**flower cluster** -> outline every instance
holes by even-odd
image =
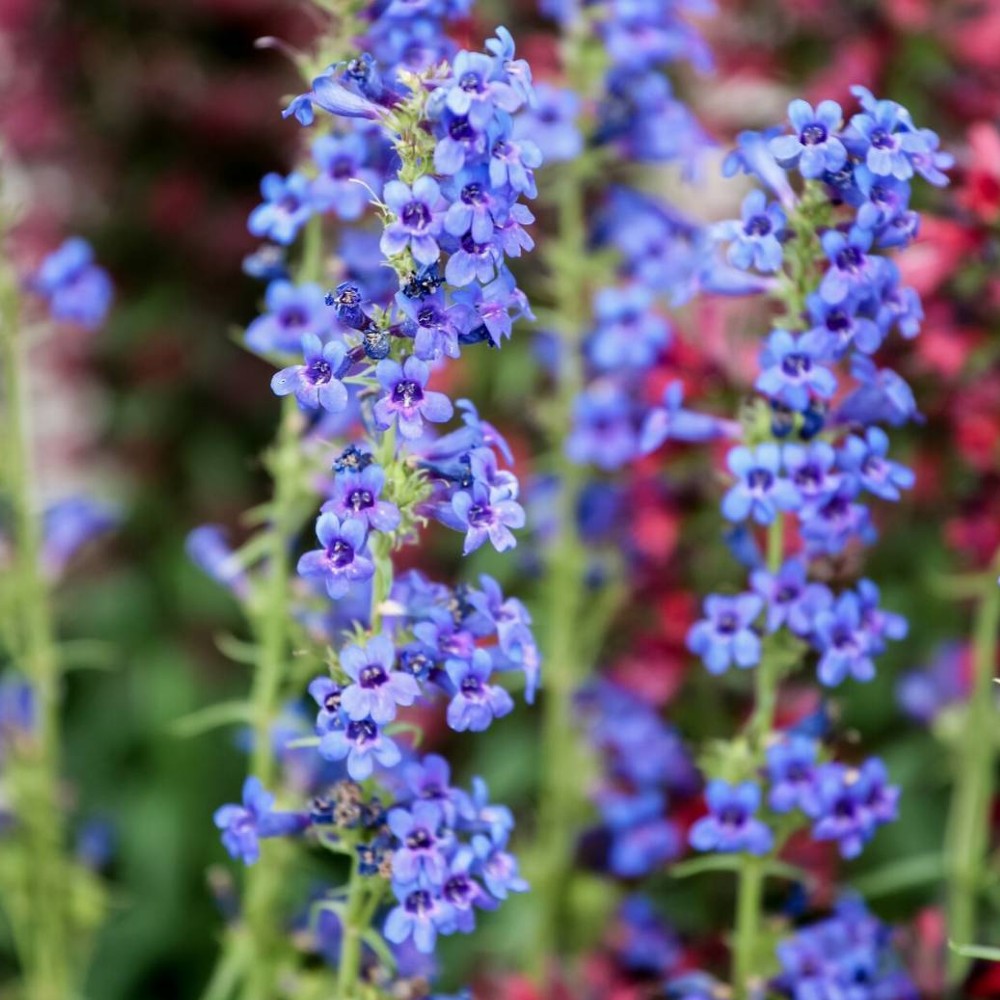
[[[503,27],[482,54],[456,50],[440,26],[467,12],[468,4],[434,0],[418,3],[373,3],[356,24],[363,55],[331,66],[284,113],[317,131],[308,163],[287,177],[268,175],[248,229],[270,241],[247,262],[247,270],[268,280],[264,313],[247,330],[246,345],[276,365],[270,388],[284,400],[284,428],[272,467],[278,496],[320,495],[314,547],[300,554],[280,612],[288,635],[297,634],[315,676],[307,688],[317,708],[311,736],[303,735],[298,717],[272,738],[287,779],[275,795],[252,774],[241,805],[223,806],[215,816],[227,850],[248,865],[267,865],[261,839],[302,835],[352,859],[346,898],[366,901],[362,912],[333,893],[321,900],[320,948],[338,968],[338,989],[350,992],[363,964],[381,960],[358,949],[375,921],[394,954],[400,984],[406,979],[407,948],[430,955],[439,935],[473,930],[476,909],[494,909],[507,895],[527,888],[506,845],[514,822],[509,809],[491,803],[479,778],[470,795],[452,787],[444,758],[416,756],[411,737],[436,702],[454,732],[481,732],[515,707],[502,677],[519,676],[529,702],[538,686],[540,659],[526,608],[486,575],[476,584],[436,584],[418,571],[395,573],[393,550],[416,541],[431,518],[463,534],[465,554],[488,542],[499,552],[513,547],[525,517],[507,443],[467,400],[458,400],[461,426],[443,431],[457,407],[432,381],[444,362],[471,348],[501,347],[517,318],[532,314],[506,263],[534,246],[526,228],[534,219],[521,199],[533,197],[541,153],[531,141],[515,136],[515,115],[533,99],[530,71]],[[245,550],[232,552],[219,528],[205,527],[188,540],[192,558],[254,610],[261,582]],[[325,274],[321,251],[324,229],[334,218],[342,228],[335,272]],[[289,273],[283,253],[305,229],[302,264]],[[310,808],[281,812],[276,802],[312,793]],[[291,676],[279,688],[293,694]]]
[[[676,823],[667,816],[674,799],[688,798],[699,786],[695,769],[678,734],[646,702],[609,680],[598,680],[582,691],[577,698],[590,743],[598,753],[605,775],[594,795],[602,820],[600,840],[606,843],[606,855],[601,866],[618,878],[632,879],[646,876],[678,856],[683,843]]]
[[[93,248],[81,237],[71,237],[45,258],[28,282],[29,288],[46,302],[52,319],[80,326],[87,329],[94,329],[102,325],[110,308],[113,297],[113,287],[108,273],[94,261]]]
[[[915,985],[901,968],[892,944],[890,930],[876,918],[857,899],[845,899],[839,903],[831,916],[801,929],[793,936],[777,945],[777,955],[782,970],[770,985],[778,995],[798,1000],[821,996],[850,996],[862,1000],[891,997],[895,1000],[915,1000],[920,995]]]

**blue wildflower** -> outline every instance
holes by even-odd
[[[88,329],[95,329],[104,321],[113,299],[113,287],[108,273],[95,263],[93,251],[89,243],[78,236],[65,239],[60,247],[45,258],[29,282],[30,287],[47,302],[52,318],[58,321],[74,323]]]
[[[308,221],[314,210],[310,189],[310,181],[302,174],[294,172],[285,177],[273,172],[265,175],[261,182],[260,189],[265,201],[252,211],[248,220],[248,228],[251,234],[258,237],[265,237],[286,246],[294,241],[303,225]]]
[[[869,492],[885,500],[900,500],[901,490],[912,488],[915,481],[914,473],[908,468],[888,458],[889,438],[880,427],[868,427],[863,437],[852,435],[847,437],[838,453],[838,461],[841,469],[846,473],[856,477],[861,486]]]
[[[400,524],[401,514],[397,505],[381,498],[385,483],[385,472],[380,466],[369,464],[360,470],[345,470],[338,473],[334,479],[330,497],[322,506],[322,512],[332,512],[342,519],[353,518],[360,520],[371,530],[386,532],[394,531]]]
[[[409,673],[394,669],[396,652],[392,641],[383,634],[371,638],[365,646],[347,646],[339,653],[339,664],[352,682],[339,693],[342,710],[350,720],[359,721],[369,717],[380,726],[391,722],[397,714],[397,706],[409,706],[419,697],[420,689],[414,677]]]
[[[416,947],[421,953],[430,954],[434,950],[438,933],[445,933],[447,927],[455,920],[452,906],[430,889],[393,885],[399,904],[389,912],[383,930],[386,940],[399,945],[412,938]]]
[[[692,443],[702,443],[727,438],[738,438],[741,432],[741,427],[738,422],[683,408],[683,383],[673,380],[663,392],[662,406],[652,409],[644,421],[639,444],[641,453],[647,454],[655,450],[668,440]]]
[[[454,730],[480,732],[488,728],[495,719],[502,718],[513,710],[514,704],[510,694],[502,687],[489,683],[493,670],[491,656],[486,650],[476,648],[469,659],[449,659],[444,666],[455,693],[447,707],[447,723]]]
[[[744,198],[741,209],[741,221],[731,220],[715,224],[712,228],[714,238],[728,242],[726,257],[733,266],[745,270],[753,268],[766,274],[780,270],[783,260],[782,233],[787,221],[785,213],[777,203],[768,203],[765,193],[756,188]]]
[[[622,369],[644,370],[649,368],[662,350],[668,346],[671,336],[670,326],[664,318],[655,311],[653,292],[639,283],[623,287],[601,289],[594,298],[594,314],[596,327],[586,347],[591,361],[599,371],[616,371]]]
[[[320,286],[311,283],[297,286],[286,280],[275,280],[268,285],[265,295],[266,311],[248,326],[245,338],[248,347],[260,353],[298,353],[301,349],[304,336],[313,336],[324,342],[331,329],[330,318],[324,306],[324,296]]]
[[[749,517],[761,524],[770,524],[780,511],[794,510],[800,502],[798,492],[790,481],[781,477],[781,453],[778,445],[768,442],[751,449],[742,445],[730,450],[727,459],[728,468],[738,481],[728,490],[722,502],[722,513],[730,521],[742,521]]]
[[[275,374],[271,380],[271,390],[279,397],[293,394],[302,406],[312,409],[322,408],[331,413],[341,413],[348,407],[348,391],[339,377],[343,369],[347,353],[343,342],[332,341],[324,345],[314,334],[306,334],[302,340],[303,364],[286,367]]]
[[[751,575],[751,587],[767,604],[766,626],[768,631],[773,633],[785,626],[798,637],[806,638],[812,633],[816,614],[832,605],[833,598],[828,588],[822,584],[808,582],[806,561],[800,558],[791,558],[784,563],[776,574],[762,568],[754,570]]]
[[[760,638],[753,626],[765,603],[758,594],[746,593],[734,596],[710,595],[704,601],[705,618],[695,623],[688,632],[687,647],[702,659],[710,673],[723,674],[733,663],[743,669],[755,666],[760,661],[761,647]]]
[[[323,548],[305,553],[298,562],[298,573],[307,578],[322,581],[330,597],[337,600],[345,596],[352,584],[366,581],[374,575],[374,564],[368,555],[365,523],[355,518],[339,519],[334,513],[321,513],[316,524],[316,534]]]
[[[349,720],[343,728],[332,729],[321,735],[318,750],[320,756],[329,761],[346,761],[347,771],[353,781],[363,781],[371,776],[376,762],[384,768],[394,768],[402,758],[402,753],[396,743],[382,731],[379,725],[371,719]]]
[[[818,748],[815,741],[807,737],[794,735],[776,742],[767,748],[765,770],[770,786],[767,802],[773,811],[783,814],[797,808],[810,816],[818,815],[820,808],[817,781],[817,766]]]
[[[308,686],[308,692],[317,704],[319,708],[315,722],[315,730],[318,735],[322,736],[331,731],[343,728],[346,722],[342,708],[341,697],[343,689],[330,678],[326,676],[321,676],[313,679]]]
[[[760,788],[755,784],[747,781],[736,786],[717,779],[709,783],[705,794],[710,814],[700,819],[692,826],[689,836],[691,846],[700,851],[714,851],[722,853],[743,852],[759,855],[769,854],[773,844],[773,837],[769,828],[755,816],[760,804]]]
[[[441,812],[434,803],[427,801],[418,801],[410,809],[398,808],[390,810],[387,816],[387,825],[399,843],[393,853],[392,862],[393,880],[400,884],[408,885],[419,881],[426,885],[440,886],[444,883],[448,868],[446,853],[451,839],[443,829]]]
[[[426,363],[411,355],[402,365],[391,359],[382,360],[377,365],[375,375],[386,394],[377,401],[374,408],[375,421],[380,430],[386,430],[396,423],[402,438],[413,439],[422,435],[425,420],[435,423],[445,422],[451,418],[453,411],[451,401],[442,393],[425,389],[430,373]]]
[[[823,399],[832,398],[838,384],[833,373],[821,363],[827,358],[827,342],[824,336],[811,332],[796,335],[780,329],[771,333],[761,354],[762,371],[754,384],[757,390],[794,411],[802,412],[808,408],[813,396]]]
[[[440,249],[436,238],[441,234],[444,214],[444,204],[438,182],[431,176],[423,175],[411,186],[395,179],[386,183],[382,198],[394,217],[383,231],[380,243],[383,253],[390,257],[397,255],[409,249],[418,264],[431,265],[439,259]]]
[[[346,222],[360,218],[372,198],[378,181],[376,172],[366,168],[368,153],[364,136],[355,132],[339,136],[322,136],[312,144],[312,157],[318,169],[318,175],[311,181],[310,189],[311,199],[317,211],[332,212]]]
[[[872,656],[872,637],[863,618],[861,601],[855,593],[849,591],[840,595],[832,607],[821,611],[816,615],[813,639],[820,655],[817,671],[820,682],[826,686],[838,686],[848,677],[863,682],[871,681],[876,674]]]
[[[798,98],[789,104],[788,115],[795,133],[771,139],[770,150],[783,166],[797,165],[803,177],[810,179],[822,177],[825,173],[838,171],[847,161],[847,151],[837,132],[842,122],[842,110],[839,104],[831,100],[823,100],[815,109],[807,102]]]
[[[871,291],[878,275],[881,259],[868,254],[872,241],[872,233],[855,225],[848,234],[835,230],[828,230],[821,238],[822,248],[831,264],[820,283],[819,294],[824,301],[832,305],[840,304],[851,296],[862,296]]]
[[[264,789],[259,779],[251,776],[246,779],[243,788],[241,805],[229,804],[221,807],[214,813],[214,823],[221,832],[223,845],[234,860],[239,860],[250,866],[260,858],[259,839],[282,836],[303,831],[308,824],[308,817],[302,814],[273,811],[275,797]]]

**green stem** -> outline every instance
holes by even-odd
[[[559,178],[556,193],[559,231],[554,272],[556,311],[562,321],[558,382],[550,416],[549,441],[557,455],[555,471],[559,487],[557,534],[549,552],[545,579],[546,631],[543,649],[544,679],[538,845],[539,860],[535,880],[541,917],[534,941],[534,966],[537,977],[544,979],[549,961],[559,955],[568,883],[573,859],[573,832],[584,794],[579,784],[578,735],[574,730],[572,704],[575,689],[587,672],[593,651],[580,648],[579,637],[585,593],[585,548],[578,535],[576,510],[584,479],[584,470],[565,456],[563,447],[572,419],[573,406],[585,383],[579,343],[587,318],[586,292],[577,273],[567,263],[585,247],[586,231],[583,179],[571,166]]]
[[[340,958],[337,973],[335,996],[336,1000],[352,1000],[358,981],[361,969],[362,943],[362,936],[371,918],[367,921],[363,920],[368,899],[367,880],[360,872],[358,856],[355,852],[352,861],[350,877],[348,884],[348,894],[343,913]]]
[[[736,920],[733,947],[733,993],[736,1000],[745,1000],[751,996],[763,911],[763,894],[765,874],[764,859],[744,853],[741,858],[737,890]],[[762,762],[768,741],[773,730],[778,691],[778,675],[765,651],[755,675],[755,705],[748,729],[755,766]],[[784,523],[783,515],[779,513],[768,529],[767,544],[767,564],[769,572],[776,573],[780,569],[783,557]]]
[[[950,939],[960,946],[974,944],[977,928],[977,909],[988,853],[994,770],[997,756],[995,691],[994,680],[1000,618],[1000,591],[993,571],[976,607],[973,630],[973,683],[966,721],[958,756],[957,784],[949,817],[946,865],[948,873],[948,926]],[[953,950],[949,955],[949,980],[957,989],[968,970],[970,958]]]
[[[298,488],[300,416],[293,396],[283,400],[280,429],[270,465],[275,488],[269,527],[268,568],[261,592],[252,601],[251,616],[260,649],[251,694],[253,722],[253,743],[249,773],[259,779],[265,788],[272,789],[277,776],[277,763],[271,744],[271,728],[281,707],[282,683],[286,676],[289,653],[290,549],[298,528],[295,507]],[[284,938],[276,913],[284,880],[286,844],[275,842],[264,844],[260,861],[246,870],[244,919],[251,940],[249,965],[243,993],[246,1000],[269,1000],[273,996],[280,953]]]
[[[66,907],[70,878],[63,853],[64,827],[59,801],[60,719],[60,673],[47,584],[40,565],[43,536],[30,453],[26,376],[27,364],[19,326],[19,297],[15,277],[7,267],[0,269],[0,366],[3,370],[4,397],[5,483],[11,504],[14,533],[12,573],[16,620],[10,624],[12,651],[33,687],[36,713],[34,743],[12,766],[22,769],[22,779],[15,782],[24,792],[16,807],[25,832],[24,842],[30,858],[26,863],[23,918],[24,926],[18,928],[26,996],[35,1000],[65,1000],[72,992],[70,917]]]

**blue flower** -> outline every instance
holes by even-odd
[[[745,669],[756,665],[760,661],[761,645],[760,638],[753,626],[765,603],[757,594],[745,593],[735,596],[709,595],[704,602],[705,618],[695,623],[688,632],[687,643],[689,650],[701,657],[710,673],[723,674],[732,664]]]
[[[73,496],[51,503],[43,513],[41,562],[45,572],[52,577],[62,573],[73,558],[86,544],[116,528],[121,522],[122,516],[119,510],[114,506],[81,496]]]
[[[302,227],[313,214],[314,208],[310,192],[310,181],[304,176],[296,171],[285,177],[273,172],[265,175],[261,182],[260,189],[265,201],[252,211],[248,220],[248,228],[251,234],[258,237],[265,237],[283,245],[292,244]]]
[[[807,552],[813,556],[822,554],[836,555],[842,552],[850,541],[857,540],[864,544],[870,543],[876,536],[868,508],[855,502],[858,490],[855,481],[848,479],[843,481],[830,499],[818,506],[805,509],[800,514],[802,535],[807,545]]]
[[[478,863],[477,869],[482,878],[487,889],[495,899],[503,900],[512,892],[528,892],[528,883],[520,876],[517,859],[506,850],[506,836],[498,841],[487,835],[475,835],[472,841],[472,848],[476,855]]]
[[[345,596],[352,584],[366,581],[374,575],[374,564],[368,555],[365,523],[355,518],[345,518],[342,522],[334,513],[321,513],[316,524],[316,534],[323,548],[305,553],[298,562],[298,573],[305,577],[319,580],[323,582],[330,597],[337,600]]]
[[[892,426],[900,426],[911,420],[920,419],[912,389],[900,375],[891,369],[879,369],[869,357],[855,355],[852,359],[851,373],[861,384],[843,400],[836,412],[837,423],[855,423],[863,425],[886,423]]]
[[[369,718],[360,720],[351,720],[341,729],[332,729],[321,736],[318,752],[325,760],[336,761],[346,760],[348,775],[355,781],[363,781],[371,776],[376,762],[385,768],[395,767],[403,757],[396,742],[382,732],[378,724]]]
[[[594,298],[594,314],[596,326],[587,346],[588,355],[596,368],[602,371],[617,371],[622,369],[645,370],[654,363],[659,353],[668,346],[671,336],[670,326],[662,316],[655,311],[653,292],[640,284],[635,283],[628,286],[601,289]]]
[[[606,378],[592,381],[577,398],[574,404],[574,424],[565,445],[567,456],[576,463],[583,464],[591,462],[608,471],[618,468],[634,456],[637,448],[636,432],[632,421],[630,399],[616,381]]]
[[[760,788],[752,782],[745,782],[735,786],[721,780],[713,780],[707,785],[706,798],[710,813],[692,826],[689,836],[691,846],[700,851],[714,851],[722,853],[745,852],[758,855],[769,854],[773,844],[773,836],[768,827],[755,816],[760,804]]]
[[[445,176],[456,174],[468,163],[483,156],[489,147],[489,136],[485,129],[478,126],[466,115],[455,115],[447,113],[442,116],[436,132],[438,139],[434,154],[434,168],[436,173]]]
[[[216,525],[205,525],[191,531],[186,540],[185,547],[186,553],[193,563],[207,575],[230,590],[242,599],[248,594],[248,584],[244,566],[228,543],[223,528]]]
[[[70,237],[61,246],[46,257],[29,281],[30,287],[46,301],[53,319],[77,324],[85,328],[94,329],[104,321],[113,299],[113,287],[107,272],[95,263],[93,251],[89,243],[78,237]]]
[[[409,809],[397,808],[390,810],[387,816],[387,825],[400,844],[393,852],[392,865],[393,879],[397,884],[408,885],[419,881],[423,884],[440,887],[444,882],[449,867],[445,853],[451,840],[442,828],[442,814],[434,803],[427,801],[418,801]]]
[[[247,346],[257,352],[266,354],[271,352],[296,353],[301,349],[303,337],[310,335],[324,342],[331,329],[330,317],[324,306],[324,297],[321,287],[315,284],[296,286],[285,280],[275,280],[269,284],[265,296],[266,312],[257,318],[248,326],[245,338]]]
[[[444,901],[452,907],[456,930],[462,933],[471,933],[475,928],[475,908],[490,910],[496,909],[498,905],[497,901],[489,895],[472,875],[478,865],[479,861],[471,847],[462,847],[456,852],[449,865],[448,871],[441,889],[441,895]]]
[[[287,367],[274,374],[271,381],[271,390],[279,397],[294,394],[301,405],[311,409],[321,408],[332,413],[341,413],[348,407],[348,391],[338,377],[344,366],[347,352],[343,342],[331,341],[325,345],[313,334],[307,334],[301,339],[304,364]]]
[[[342,519],[353,518],[360,520],[371,530],[386,532],[394,531],[400,524],[401,514],[397,505],[381,498],[385,483],[385,472],[380,466],[369,464],[359,471],[345,469],[335,476],[330,497],[321,508],[322,512],[332,512]]]
[[[812,509],[829,501],[837,492],[841,483],[841,476],[836,470],[837,453],[827,441],[813,441],[808,446],[790,443],[782,446],[782,458],[791,482],[798,493],[800,505]]]
[[[456,491],[452,499],[451,504],[458,529],[466,532],[463,554],[467,555],[477,549],[488,539],[497,551],[501,552],[516,546],[516,539],[511,530],[523,528],[526,514],[521,506],[506,489],[491,488],[481,482],[474,482],[469,490]]]
[[[816,614],[830,606],[834,600],[826,585],[807,582],[807,566],[805,560],[793,557],[786,562],[775,575],[763,568],[752,571],[751,584],[753,591],[767,602],[766,626],[768,631],[773,633],[785,626],[797,636],[805,638],[812,633]]]
[[[313,679],[308,686],[308,692],[320,708],[315,721],[315,730],[318,735],[322,736],[334,730],[343,728],[346,722],[342,709],[341,698],[343,689],[330,678],[326,676],[321,676]]]
[[[858,582],[857,593],[861,608],[862,620],[869,635],[872,651],[880,654],[885,648],[885,638],[897,641],[905,638],[908,633],[908,621],[901,615],[883,610],[880,606],[880,591],[877,585],[868,579],[863,579]]]
[[[833,373],[821,363],[827,358],[825,337],[812,332],[795,335],[780,329],[771,333],[761,354],[762,371],[755,383],[756,389],[792,410],[802,412],[809,407],[813,395],[826,400],[831,398],[836,390],[837,382]]]
[[[311,154],[319,172],[311,182],[310,191],[313,204],[318,211],[335,213],[341,220],[352,221],[361,217],[373,196],[373,192],[378,182],[376,172],[366,168],[368,153],[364,137],[356,132],[340,136],[322,136],[313,143]]]
[[[768,804],[773,811],[783,814],[797,808],[811,816],[817,815],[820,809],[817,781],[817,766],[818,747],[814,740],[801,736],[792,736],[773,744],[766,750],[766,774],[771,786],[768,796]]]
[[[643,455],[655,450],[668,440],[673,440],[691,443],[703,443],[721,439],[738,437],[742,429],[738,422],[715,417],[695,410],[683,408],[683,383],[673,380],[664,391],[662,401],[663,405],[650,411],[645,420],[640,437],[640,450]]]
[[[734,447],[728,454],[727,463],[732,474],[737,477],[737,481],[728,491],[722,501],[722,513],[730,521],[742,521],[751,516],[758,524],[770,524],[780,511],[794,510],[799,505],[799,495],[793,484],[779,475],[781,467],[781,453],[778,445],[770,442],[759,445],[753,449],[743,446]]]
[[[780,166],[770,148],[770,143],[775,140],[773,132],[760,133],[752,131],[743,131],[737,137],[737,148],[729,154],[723,164],[723,172],[725,176],[732,176],[738,171],[754,176],[761,181],[777,195],[783,207],[788,211],[792,211],[797,203],[797,199],[787,177],[785,170]]]
[[[871,291],[877,278],[880,258],[869,256],[867,252],[871,248],[872,236],[870,232],[854,226],[848,235],[837,230],[828,230],[821,238],[822,248],[831,265],[825,273],[820,285],[819,294],[824,301],[832,305],[840,304],[851,296],[862,297]]]
[[[223,845],[234,860],[241,860],[246,866],[255,863],[260,856],[259,839],[281,836],[302,831],[308,824],[308,817],[302,814],[277,812],[273,811],[275,799],[273,795],[265,791],[259,779],[251,776],[246,779],[243,788],[241,805],[229,804],[221,807],[214,813],[214,823],[221,832]]]
[[[863,438],[853,435],[848,436],[838,454],[840,468],[849,474],[855,476],[862,487],[882,499],[894,501],[900,499],[900,490],[911,488],[915,481],[914,473],[908,468],[887,458],[889,443],[888,436],[880,427],[868,427]]]
[[[439,755],[429,754],[420,761],[408,764],[403,773],[406,787],[416,801],[432,803],[439,809],[445,823],[454,827],[459,815],[465,816],[471,812],[472,806],[467,795],[450,784],[450,766],[447,760]]]
[[[850,859],[858,856],[879,826],[895,820],[899,790],[886,784],[887,776],[884,764],[874,757],[857,770],[836,763],[823,765],[818,771],[818,810],[814,816],[812,835],[815,839],[836,841],[843,857]]]
[[[380,726],[390,723],[397,715],[397,706],[409,706],[420,696],[419,684],[411,674],[393,669],[395,665],[395,649],[391,640],[382,634],[371,638],[365,646],[347,646],[339,653],[339,664],[352,682],[340,694],[340,702],[343,710],[350,720],[359,721],[369,717]]]
[[[781,235],[787,220],[785,213],[777,203],[768,204],[765,193],[756,188],[745,197],[742,204],[740,221],[731,220],[715,224],[712,228],[713,236],[717,239],[728,241],[727,258],[732,265],[743,270],[752,268],[765,273],[776,272],[781,268],[783,257]]]
[[[411,938],[420,953],[429,954],[434,950],[438,933],[447,933],[446,928],[455,920],[452,906],[430,889],[393,885],[399,904],[388,913],[383,930],[386,940],[399,945]]]
[[[375,422],[379,429],[386,430],[396,423],[402,438],[414,439],[422,435],[424,420],[436,423],[447,422],[453,414],[452,402],[442,393],[425,389],[430,373],[426,363],[412,356],[407,358],[402,366],[394,360],[384,359],[377,364],[375,375],[386,394],[377,401],[374,408]]]
[[[380,243],[383,253],[390,257],[400,254],[409,248],[417,264],[430,265],[438,261],[440,249],[436,238],[442,230],[444,204],[438,183],[432,176],[424,175],[415,181],[412,187],[397,180],[391,180],[385,186],[382,198],[394,217],[383,232]]]
[[[621,878],[637,878],[647,875],[680,854],[681,844],[676,826],[665,818],[666,798],[660,791],[647,790],[634,793],[613,792],[602,797],[598,801],[603,818],[609,829],[611,840],[608,857],[608,865],[611,872]]]
[[[826,303],[819,294],[813,293],[807,299],[810,321],[813,325],[808,332],[812,337],[822,337],[822,354],[827,358],[840,360],[851,347],[867,354],[873,353],[880,347],[885,335],[875,321],[859,313],[856,304],[849,299],[836,304]]]
[[[865,111],[852,117],[848,141],[863,158],[868,169],[878,176],[892,176],[900,180],[908,180],[914,174],[913,157],[925,155],[929,149],[929,136],[914,129],[908,113],[895,102],[881,99],[873,104],[868,103]]]
[[[823,100],[815,109],[806,101],[797,98],[788,105],[788,116],[795,133],[771,139],[769,148],[783,166],[797,165],[803,177],[810,179],[821,178],[826,172],[837,172],[847,161],[847,151],[843,143],[836,133],[842,123],[842,111],[840,105],[831,100]]]
[[[454,730],[480,732],[488,728],[494,720],[507,715],[513,710],[514,703],[510,695],[504,688],[489,683],[493,668],[489,653],[483,649],[475,649],[470,659],[449,659],[444,666],[455,692],[447,708],[447,723]]]
[[[535,87],[536,99],[534,104],[516,117],[513,135],[520,140],[530,139],[536,146],[547,163],[567,162],[576,159],[583,149],[583,137],[577,123],[581,104],[579,96],[570,89],[559,88],[547,83],[540,83]]]
[[[820,682],[826,686],[838,686],[848,677],[863,682],[870,682],[876,674],[872,655],[872,637],[864,622],[861,602],[855,593],[849,591],[840,595],[832,607],[821,611],[816,615],[813,640],[820,654],[817,672]]]

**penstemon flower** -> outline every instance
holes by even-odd
[[[891,503],[913,484],[914,474],[888,456],[889,438],[881,425],[895,426],[916,415],[911,392],[897,373],[877,367],[871,356],[896,331],[910,339],[916,331],[895,304],[914,299],[884,251],[907,242],[894,222],[909,204],[908,181],[937,144],[932,133],[915,128],[906,109],[854,87],[863,110],[845,125],[840,105],[826,100],[815,109],[802,100],[789,105],[790,134],[741,135],[736,165],[777,195],[782,207],[763,217],[767,194],[761,189],[744,202],[743,221],[714,226],[713,241],[725,245],[729,265],[763,273],[779,272],[770,293],[784,307],[779,326],[763,342],[755,387],[760,397],[743,412],[741,440],[727,452],[731,484],[721,501],[722,517],[765,535],[764,544],[746,546],[752,592],[708,597],[705,619],[692,626],[688,642],[713,674],[733,664],[755,670],[755,710],[740,736],[705,755],[708,815],[691,827],[690,843],[697,851],[736,852],[740,857],[736,928],[733,940],[733,993],[738,998],[756,996],[767,984],[781,995],[802,996],[836,991],[841,973],[834,964],[814,982],[813,962],[803,956],[809,933],[778,946],[781,973],[769,983],[775,966],[760,959],[761,908],[769,861],[797,828],[808,827],[814,840],[835,842],[844,858],[857,857],[882,824],[895,820],[898,794],[879,758],[845,764],[813,734],[777,729],[776,706],[781,684],[813,651],[818,682],[827,687],[872,680],[888,641],[906,637],[906,619],[881,608],[878,587],[868,579],[837,591],[817,577],[834,557],[873,542],[876,534],[865,500],[869,495]],[[664,409],[649,418],[645,440],[658,445],[670,418]],[[747,243],[770,226],[779,248]],[[874,964],[865,981],[874,985],[884,962],[872,952],[862,960]],[[913,988],[895,971],[890,979],[905,996]],[[797,171],[803,180],[798,192],[786,171]],[[906,315],[919,315],[919,305],[909,306]]]
[[[489,542],[498,552],[512,548],[525,518],[507,444],[466,399],[457,402],[462,426],[450,427],[457,405],[433,381],[446,359],[500,345],[529,306],[505,263],[533,246],[524,228],[533,218],[520,198],[533,193],[538,150],[514,139],[515,115],[533,99],[530,72],[502,27],[483,53],[455,52],[442,27],[467,6],[438,0],[415,3],[372,3],[350,27],[367,51],[313,76],[310,91],[294,99],[285,115],[319,131],[307,160],[285,180],[270,174],[262,188],[267,201],[250,216],[250,232],[290,246],[304,228],[301,264],[266,288],[267,314],[247,328],[246,345],[276,363],[271,390],[283,399],[282,427],[270,467],[276,485],[264,533],[233,554],[210,528],[192,536],[192,554],[244,601],[258,639],[257,680],[247,712],[254,726],[251,768],[241,804],[223,805],[215,815],[226,849],[249,866],[241,921],[255,944],[243,974],[248,996],[271,995],[281,970],[301,962],[301,954],[282,938],[282,919],[309,902],[286,897],[287,853],[269,848],[275,838],[300,840],[347,859],[343,882],[311,904],[324,928],[311,947],[331,957],[334,995],[353,998],[362,981],[379,983],[378,997],[409,989],[410,950],[432,954],[439,937],[473,930],[477,914],[528,888],[508,847],[513,818],[477,778],[471,794],[451,787],[448,765],[439,755],[420,755],[418,720],[435,706],[454,732],[484,732],[515,708],[507,683],[519,676],[530,701],[538,683],[540,660],[526,609],[489,577],[454,587],[394,569],[396,549],[416,543],[430,518],[464,535],[465,554]],[[300,708],[306,685],[316,710],[313,737],[275,727],[285,699]],[[323,263],[330,219],[355,224],[362,249]],[[294,777],[279,765],[292,749],[312,754],[312,764]],[[306,540],[309,510],[316,513],[312,548]],[[226,954],[242,948],[235,933]]]

